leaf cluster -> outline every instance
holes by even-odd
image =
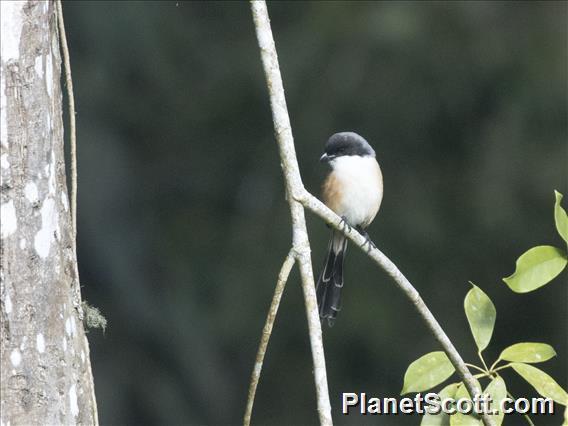
[[[502,350],[498,357],[489,368],[482,354],[483,350],[489,345],[493,332],[496,319],[496,309],[490,298],[478,287],[472,284],[473,288],[467,294],[464,301],[464,308],[482,365],[467,364],[480,373],[473,376],[476,380],[488,378],[489,382],[482,392],[491,396],[492,408],[496,410],[494,417],[495,424],[502,425],[504,414],[497,409],[504,398],[511,395],[507,390],[506,383],[500,371],[510,368],[528,382],[542,396],[563,405],[567,405],[568,395],[552,377],[532,364],[544,362],[557,355],[555,351],[549,344],[534,342],[525,342],[514,344]],[[402,394],[427,391],[447,380],[456,370],[444,352],[438,351],[426,354],[410,364],[405,374]],[[473,415],[456,414],[451,416],[442,413],[437,415],[427,414],[422,418],[422,425],[482,425],[481,420]],[[439,393],[440,399],[451,398],[458,400],[462,398],[471,398],[463,382],[447,384]]]
[[[481,365],[466,364],[480,373],[474,375],[474,380],[484,379],[490,381],[482,392],[491,396],[491,409],[496,411],[491,415],[496,425],[501,425],[505,414],[499,411],[501,401],[507,397],[513,398],[501,374],[502,370],[511,369],[525,380],[542,396],[565,406],[568,404],[568,393],[547,373],[531,364],[543,363],[557,355],[554,348],[546,343],[534,342],[523,342],[514,344],[502,350],[498,358],[489,366],[481,353],[488,347],[492,337],[496,320],[496,308],[488,295],[472,282],[473,287],[467,294],[464,300],[464,309],[476,346]],[[515,274],[503,279],[512,290],[519,293],[530,292],[548,283],[562,272],[566,266],[568,257],[566,251],[552,246],[538,246],[529,250],[518,259]],[[455,368],[443,351],[429,352],[410,364],[405,374],[402,394],[427,391],[444,382],[454,374]],[[466,415],[459,413],[450,416],[444,413],[434,414],[427,413],[422,419],[422,426],[447,425],[482,425],[481,419],[473,414]],[[554,211],[556,229],[565,242],[568,243],[568,218],[566,212],[561,206],[562,194],[555,191],[556,200]],[[451,398],[455,400],[462,398],[471,398],[463,382],[448,384],[438,393],[441,399]],[[529,424],[533,424],[529,417],[525,416]]]

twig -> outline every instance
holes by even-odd
[[[495,372],[500,371],[500,370],[511,367],[512,363],[507,363],[509,364],[506,364],[502,366],[496,368],[491,371]]]
[[[71,211],[75,245],[76,244],[77,230],[77,165],[76,142],[76,117],[73,86],[71,72],[70,59],[68,46],[64,23],[62,4],[61,0],[56,0],[57,10],[57,19],[59,26],[59,31],[63,56],[66,83],[67,87],[68,102],[70,126],[70,146],[71,168]]]
[[[256,390],[258,385],[265,355],[283,292],[291,270],[294,264],[295,258],[292,249],[286,257],[279,274],[273,297],[268,313],[262,334],[256,357],[255,365],[251,377],[249,388],[246,410],[243,422],[243,426],[249,426],[251,419]]]
[[[69,120],[71,172],[71,195],[70,200],[73,236],[72,240],[74,248],[76,261],[77,252],[76,248],[77,244],[77,164],[76,137],[76,116],[73,85],[71,71],[70,58],[63,16],[62,0],[55,0],[56,13],[62,51],[63,61],[65,73],[66,89],[68,98]],[[94,425],[99,425],[97,406],[94,387],[95,386],[91,386],[91,396],[93,413]],[[80,285],[76,284],[75,291],[76,307],[81,318],[84,316],[81,302]],[[87,341],[86,346],[87,351],[86,358],[89,371],[92,371],[91,366],[89,345]],[[77,280],[79,280],[78,264],[75,260],[74,264]]]
[[[467,363],[465,363],[466,366],[472,368],[476,369],[481,372],[484,373],[488,372],[487,371],[473,364]]]
[[[487,365],[482,355],[481,350],[478,351],[478,356],[482,363],[486,371],[490,371],[490,370]]]
[[[285,98],[278,60],[269,20],[266,4],[264,0],[260,1],[250,1],[255,29],[268,88],[276,138],[278,146],[285,182],[287,199],[289,204],[292,222],[292,240],[294,255],[299,264],[312,354],[319,420],[321,425],[332,425],[331,408],[329,397],[321,325],[318,312],[310,253],[310,247],[305,219],[304,208],[293,196],[303,190]]]
[[[481,373],[473,375],[474,378],[479,379],[485,377],[491,377],[490,373],[488,372],[483,372],[485,373]]]
[[[496,366],[501,360],[499,357],[491,366],[489,370],[492,371],[493,371]]]
[[[474,396],[479,394],[481,390],[478,387],[463,360],[417,291],[392,261],[377,248],[372,246],[371,250],[364,250],[387,274],[391,276],[397,285],[410,300],[436,339],[440,344],[462,379],[470,394]],[[296,198],[305,207],[323,219],[334,228],[350,239],[360,248],[366,247],[366,238],[356,232],[345,232],[342,226],[341,218],[310,193],[304,189]],[[492,420],[487,414],[483,414],[482,419],[485,426],[490,426],[494,424]]]

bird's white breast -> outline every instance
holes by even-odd
[[[338,199],[334,203],[334,210],[340,216],[345,217],[348,223],[354,226],[359,225],[365,227],[369,225],[374,218],[378,211],[382,200],[383,192],[383,181],[380,168],[375,158],[370,156],[363,157],[359,156],[343,156],[335,159],[331,162],[332,172],[333,177],[340,186],[341,190],[338,193]]]

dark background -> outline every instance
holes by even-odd
[[[84,297],[109,319],[106,335],[94,330],[89,336],[101,424],[113,425],[239,424],[243,415],[250,371],[279,268],[292,240],[264,78],[247,2],[66,2],[64,6],[71,53],[78,116],[79,172],[79,258]],[[566,273],[535,293],[517,295],[500,280],[513,272],[516,258],[528,248],[540,244],[562,245],[553,222],[554,188],[567,195],[567,4],[498,2],[276,2],[269,5],[302,176],[308,189],[317,194],[324,170],[318,161],[325,140],[336,131],[355,130],[372,143],[384,173],[385,193],[382,208],[369,234],[411,280],[466,360],[479,363],[462,307],[471,280],[489,294],[497,308],[497,324],[486,358],[492,362],[503,348],[520,340],[553,344],[559,356],[540,366],[567,388]],[[419,418],[340,416],[340,392],[364,392],[375,397],[397,396],[408,364],[438,346],[410,304],[391,280],[358,250],[349,250],[343,311],[334,327],[323,331],[335,424],[419,424]],[[292,272],[269,347],[252,418],[256,425],[316,424],[317,420],[307,327],[298,273]],[[317,274],[327,243],[327,229],[320,219],[307,214],[315,268]],[[508,371],[503,374],[514,396],[537,396],[531,387]],[[534,419],[538,425],[560,425],[559,417]],[[507,424],[523,424],[519,416]]]

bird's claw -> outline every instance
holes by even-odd
[[[365,241],[361,247],[364,249],[367,247],[366,251],[368,252],[366,253],[370,253],[373,248],[375,249],[377,248],[373,241],[371,239],[369,235],[365,230],[360,227],[357,227],[357,229],[361,235],[365,238]]]
[[[363,243],[362,248],[364,249],[366,245],[367,247],[367,253],[370,253],[372,249],[376,249],[377,248],[373,241],[367,236],[367,238],[365,242]]]
[[[343,218],[342,216],[339,226],[342,232],[345,232],[350,233],[352,229],[351,225],[348,224],[344,216]]]

